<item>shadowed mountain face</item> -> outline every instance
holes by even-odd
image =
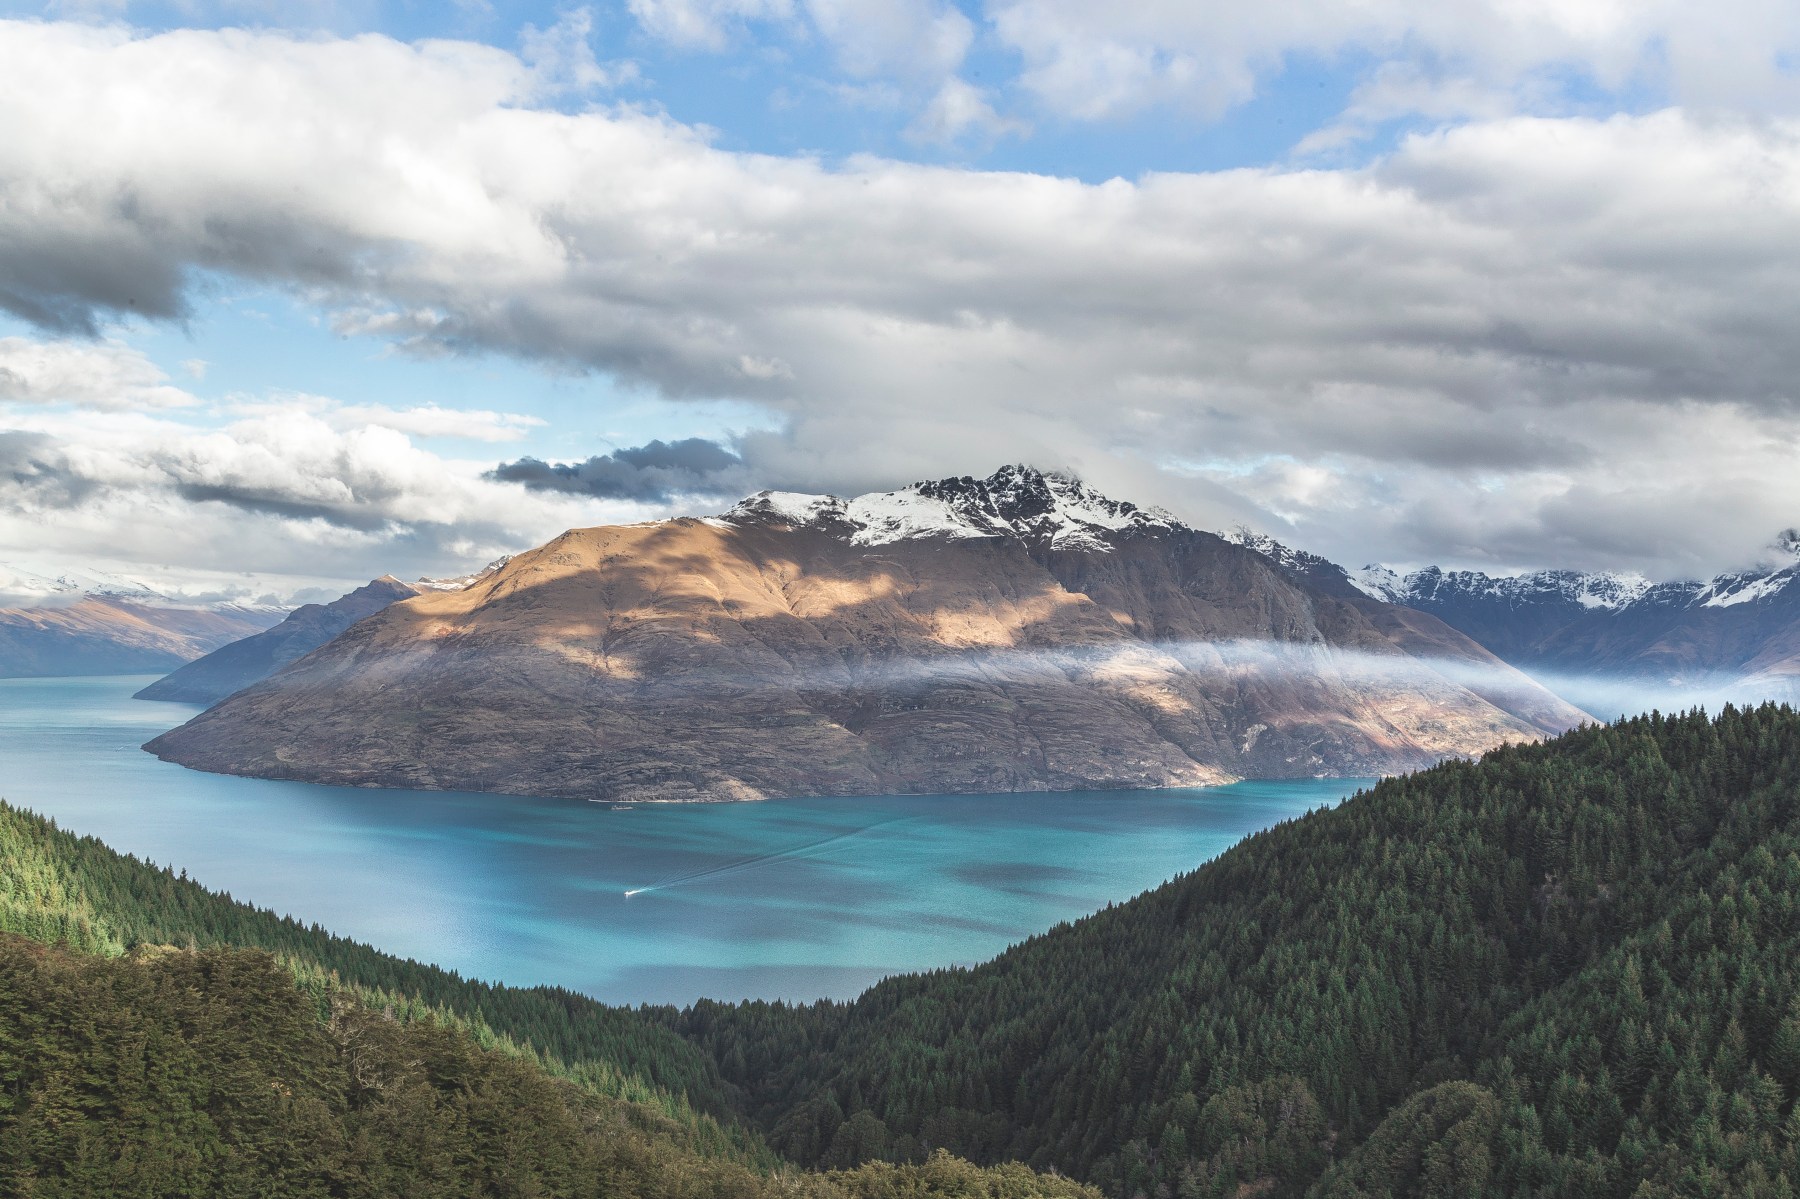
[[[202,769],[333,783],[467,789],[612,800],[718,800],[813,794],[954,793],[1207,784],[1238,777],[1385,773],[1570,726],[1580,715],[1435,619],[1368,600],[1335,597],[1292,579],[1263,557],[1155,512],[1101,498],[1074,481],[1011,467],[985,480],[949,480],[853,500],[763,492],[722,517],[570,531],[462,591],[411,597],[355,624],[333,642],[148,745],[157,755]]]
[[[385,575],[327,604],[306,604],[288,615],[280,624],[224,646],[181,667],[136,693],[136,698],[210,704],[263,679],[290,662],[322,646],[356,622],[399,600],[419,594],[419,588]]]

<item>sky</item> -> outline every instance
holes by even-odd
[[[0,561],[34,570],[118,570],[192,593],[313,597],[376,575],[452,575],[580,525],[712,512],[761,487],[854,494],[1021,461],[1074,472],[1115,497],[1162,505],[1204,529],[1244,524],[1347,564],[1623,570],[1686,578],[1751,564],[1800,511],[1800,6],[1760,0],[1378,0],[1231,5],[1179,0],[636,0],[594,5],[220,0],[0,3]]]

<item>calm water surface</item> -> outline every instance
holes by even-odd
[[[159,762],[138,747],[199,708],[129,699],[150,677],[0,680],[0,796],[120,850],[186,871],[203,884],[405,956],[512,984],[557,983],[611,1002],[687,1002],[696,998],[849,998],[885,974],[984,960],[1019,939],[1131,896],[1217,854],[1251,832],[1343,798],[1370,780],[1259,781],[1198,790],[997,796],[911,796],[614,809],[578,802],[459,793],[366,790],[210,775]]]

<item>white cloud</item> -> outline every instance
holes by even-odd
[[[447,458],[418,447],[401,431],[374,423],[345,428],[311,413],[290,409],[253,415],[220,428],[202,428],[154,414],[125,415],[99,426],[70,415],[32,414],[0,434],[0,558],[72,565],[100,561],[159,565],[164,576],[193,580],[226,573],[352,583],[389,571],[406,576],[452,572],[538,543],[569,526],[638,519],[656,510],[641,504],[531,491],[483,478],[493,461]]]
[[[785,21],[794,17],[792,0],[628,0],[627,7],[644,31],[655,37],[679,46],[721,51],[728,47],[733,30],[747,22],[768,20]]]
[[[580,7],[566,12],[549,28],[541,30],[531,24],[525,27],[520,36],[520,57],[534,72],[544,93],[552,95],[565,92],[583,93],[597,89],[610,89],[636,78],[638,74],[635,64],[624,62],[600,64],[592,47],[593,15],[590,8]]]
[[[1352,5],[1330,0],[1301,0],[1279,5],[1194,4],[1186,0],[1144,0],[1128,5],[1095,5],[1082,0],[990,0],[986,10],[998,37],[1024,59],[1020,82],[1054,112],[1085,119],[1111,118],[1157,103],[1176,103],[1212,117],[1254,96],[1259,84],[1302,56],[1329,63],[1364,55],[1414,76],[1441,76],[1454,91],[1526,98],[1533,77],[1549,72],[1578,76],[1608,90],[1649,85],[1688,105],[1765,112],[1792,112],[1800,98],[1800,82],[1788,64],[1800,45],[1800,8],[1754,0],[1738,0],[1701,6],[1673,0],[1372,0]],[[1427,110],[1444,105],[1444,96],[1415,93]],[[1389,104],[1401,96],[1390,87],[1383,98]]]
[[[959,78],[949,78],[943,83],[923,111],[908,129],[907,135],[914,140],[929,143],[952,143],[971,138],[989,142],[1003,135],[1028,133],[1029,129],[1024,122],[1000,116],[990,102],[988,93]]]
[[[49,326],[90,327],[118,312],[179,315],[195,270],[287,284],[341,315],[339,328],[392,339],[420,353],[495,350],[564,367],[610,371],[674,397],[732,397],[762,403],[786,429],[744,439],[747,464],[772,482],[851,489],[1029,459],[1086,469],[1104,486],[1223,522],[1246,515],[1227,483],[1325,549],[1383,539],[1429,558],[1491,554],[1678,570],[1756,546],[1800,507],[1778,448],[1750,456],[1746,485],[1701,487],[1750,434],[1777,448],[1792,440],[1800,347],[1791,334],[1800,282],[1800,124],[1665,112],[1630,119],[1494,119],[1414,139],[1366,169],[1165,174],[1103,184],[857,159],[844,166],[718,150],[698,131],[630,109],[572,114],[529,108],[530,70],[508,54],[467,46],[199,32],[135,39],[117,31],[15,23],[0,32],[0,303]],[[1201,482],[1145,473],[1144,462],[1191,464]],[[353,504],[387,512],[380,491],[346,482]],[[1678,441],[1637,434],[1680,411]],[[353,477],[349,461],[316,467],[340,483]]]
[[[884,75],[933,79],[957,72],[974,39],[973,23],[953,5],[922,0],[804,0],[806,11],[818,33],[834,48],[841,64],[849,73],[862,76]]]
[[[367,424],[421,437],[445,437],[493,443],[513,442],[525,438],[531,430],[546,425],[543,419],[525,414],[480,410],[447,409],[432,404],[403,409],[394,409],[378,405],[349,405],[333,409],[327,417],[337,427]]]
[[[169,384],[166,374],[143,354],[119,341],[80,342],[64,340],[48,341],[12,336],[0,338],[0,402],[39,405],[63,405],[105,411],[185,407],[199,403],[194,396]]]

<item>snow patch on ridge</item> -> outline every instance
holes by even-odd
[[[1710,583],[1694,601],[1698,607],[1726,608],[1770,598],[1784,590],[1794,577],[1792,569],[1761,577],[1723,576]]]

